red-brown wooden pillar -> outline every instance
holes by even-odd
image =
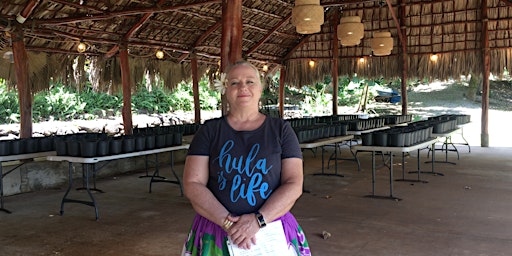
[[[490,53],[488,35],[488,25],[487,4],[487,0],[482,0],[481,12],[482,22],[482,52],[483,68],[482,73],[483,77],[482,84],[482,98],[481,131],[481,147],[489,147],[489,138],[488,121],[489,99],[489,94],[490,86],[489,82],[490,70]]]
[[[333,27],[332,52],[333,53],[332,60],[332,80],[333,92],[332,97],[333,95],[332,101],[333,115],[338,115],[338,63],[339,47],[339,43],[337,35],[337,25],[339,22],[339,13],[335,12],[332,18],[333,20],[332,25],[333,23]]]
[[[407,83],[408,75],[408,63],[407,44],[407,40],[405,39],[406,31],[406,23],[405,19],[406,15],[406,10],[405,0],[400,0],[400,16],[401,32],[405,40],[401,41],[401,47],[402,66],[401,87],[401,91],[402,115],[407,115],[408,111]]]
[[[198,70],[198,66],[197,55],[193,53],[191,55],[192,83],[193,83],[193,93],[194,103],[195,119],[195,123],[200,125],[201,121],[200,109],[201,110],[199,95],[199,85]]]
[[[121,73],[122,82],[123,98],[123,105],[122,112],[124,131],[124,135],[129,135],[133,134],[132,114],[131,109],[131,80],[129,64],[127,44],[123,44],[120,48],[119,57],[120,57]]]
[[[16,83],[18,91],[18,95],[20,112],[20,138],[28,138],[32,137],[32,95],[29,80],[29,67],[27,54],[24,43],[24,35],[22,27],[17,25],[11,34],[15,72],[16,76]]]
[[[286,71],[286,67],[283,65],[282,65],[280,70],[279,89],[279,96],[278,101],[279,99],[279,114],[281,118],[284,118],[284,100],[285,96],[284,94]]]
[[[221,52],[221,72],[225,72],[227,67],[238,60],[242,59],[242,40],[243,36],[242,25],[242,0],[222,0],[222,29]],[[222,113],[223,115],[227,113],[227,103],[224,95],[222,98]]]

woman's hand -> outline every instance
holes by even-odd
[[[255,235],[258,232],[260,228],[255,215],[256,214],[245,214],[237,217],[238,219],[231,227],[228,233],[234,243],[239,247],[243,249],[249,249],[252,245],[256,244],[256,240]]]

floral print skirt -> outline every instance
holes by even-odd
[[[182,256],[229,256],[228,249],[226,243],[228,239],[227,234],[221,227],[198,214],[195,217],[190,231],[183,247]],[[309,256],[311,255],[310,249],[304,233],[302,229],[297,222],[294,216],[289,212],[277,219],[281,220],[290,251],[290,255]]]

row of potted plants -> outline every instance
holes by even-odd
[[[407,126],[401,127],[398,126],[385,130],[378,131],[370,133],[366,133],[361,135],[362,145],[367,146],[402,147],[406,147],[418,144],[433,139],[433,127],[430,122],[422,121],[412,123]]]
[[[199,128],[200,124],[177,124],[177,125],[134,128],[133,135],[110,136],[104,132],[100,133],[81,133],[65,135],[55,135],[44,137],[39,137],[4,140],[0,140],[0,156],[14,155],[41,152],[56,151],[57,155],[89,157],[102,156],[164,147],[181,145],[183,136],[194,134]]]

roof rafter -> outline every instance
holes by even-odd
[[[214,4],[221,3],[223,0],[208,0],[205,1],[194,3],[180,5],[163,7],[139,8],[126,10],[99,15],[92,15],[77,17],[73,17],[50,19],[38,19],[31,21],[35,25],[46,25],[51,24],[56,25],[70,23],[77,23],[85,21],[102,20],[109,19],[117,17],[142,14],[151,13],[155,13],[166,12],[176,10],[183,9],[209,4]]]

